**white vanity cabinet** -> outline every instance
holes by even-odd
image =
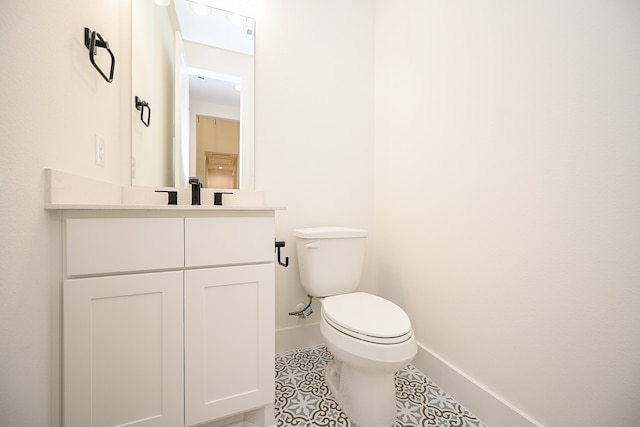
[[[236,210],[162,209],[158,210],[70,210],[62,212],[62,388],[62,426],[161,426],[224,425],[225,421],[251,420],[252,425],[269,426],[273,424],[274,371],[274,210]]]

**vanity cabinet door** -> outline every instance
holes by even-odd
[[[270,263],[253,265],[192,270],[185,271],[185,424],[188,426],[242,412],[273,403],[274,379],[274,264]]]
[[[160,426],[173,427],[183,425],[183,271],[73,279],[63,281],[64,409],[64,427],[107,426]]]

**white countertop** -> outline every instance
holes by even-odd
[[[267,211],[284,210],[284,207],[270,206],[265,203],[265,196],[263,192],[248,190],[202,188],[201,193],[201,205],[191,205],[191,188],[153,187],[142,187],[120,186],[115,184],[107,183],[51,169],[45,169],[45,174],[47,181],[47,191],[44,208],[48,210],[85,210],[96,211],[100,210],[155,211],[223,212],[228,211]],[[169,205],[167,191],[176,191],[178,198],[178,205]],[[222,205],[213,205],[215,191],[225,193]]]
[[[44,208],[48,210],[141,210],[164,211],[255,211],[266,211],[285,210],[285,207],[265,206],[236,206],[196,205],[136,205],[114,204],[62,204],[46,203]]]

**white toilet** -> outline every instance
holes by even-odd
[[[316,227],[295,230],[300,278],[303,287],[310,296],[321,298],[321,311],[320,330],[328,348],[335,360],[328,366],[325,375],[327,383],[342,409],[351,420],[362,427],[389,427],[394,425],[396,417],[396,406],[394,373],[408,364],[418,351],[409,317],[401,308],[389,301],[371,294],[360,292],[355,293],[361,277],[367,230],[341,227]]]

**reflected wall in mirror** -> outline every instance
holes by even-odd
[[[132,0],[132,92],[130,100],[132,127],[132,156],[131,163],[132,185],[155,186],[173,186],[173,120],[174,50],[174,34],[178,23],[168,7],[160,7],[150,0]],[[141,120],[141,112],[135,108],[135,96],[148,103],[150,111],[148,128]]]
[[[132,96],[147,101],[151,109],[151,125],[147,128],[141,121],[138,109],[132,108],[132,185],[187,187],[189,176],[196,176],[209,187],[254,189],[254,55],[255,19],[220,9],[215,6],[225,0],[205,0],[198,2],[175,0],[167,7],[158,6],[151,0],[132,0]],[[226,139],[223,143],[212,142],[209,138],[217,138],[219,131],[198,132],[198,121],[212,120],[214,124],[235,123],[237,140],[233,149]],[[236,5],[247,7],[252,1],[237,1]],[[217,179],[222,175],[230,175],[234,178]]]

